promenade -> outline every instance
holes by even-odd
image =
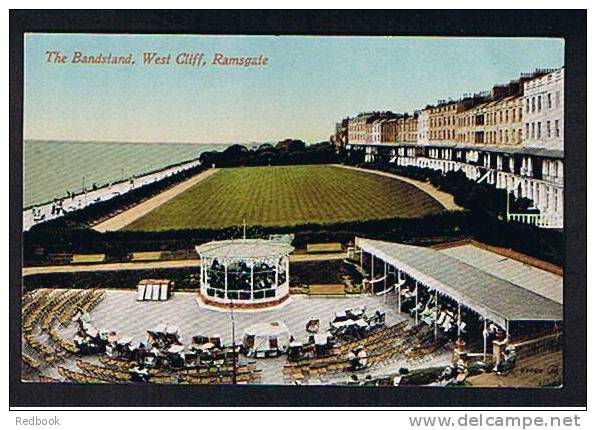
[[[143,202],[112,217],[94,226],[93,229],[100,232],[115,231],[120,229],[140,218],[173,198],[186,191],[198,183],[217,172],[218,168],[212,168],[193,176],[187,180],[174,186]]]
[[[194,160],[187,163],[174,166],[155,172],[134,178],[134,180],[124,180],[76,195],[72,197],[66,197],[59,200],[31,207],[23,211],[23,231],[27,231],[36,224],[58,218],[70,212],[82,209],[95,203],[108,200],[116,196],[124,194],[134,189],[137,189],[151,183],[155,182],[201,164],[198,160]],[[52,207],[60,207],[61,205],[62,210],[52,212]]]
[[[46,266],[23,267],[22,271],[22,276],[53,273],[64,273],[87,272],[125,270],[161,269],[194,267],[200,268],[200,260],[197,255],[197,259],[174,260],[139,262],[123,262],[111,263],[89,264],[77,264]],[[338,253],[308,254],[294,254],[289,256],[290,262],[305,262],[335,260],[342,260],[347,257],[347,253],[342,252]]]

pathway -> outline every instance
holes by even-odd
[[[124,211],[113,217],[94,226],[93,229],[100,232],[113,231],[119,230],[137,220],[173,198],[186,191],[198,183],[217,172],[218,168],[213,168],[202,172],[175,186],[131,208]]]
[[[454,201],[453,195],[439,190],[429,183],[415,180],[402,176],[386,172],[352,166],[335,164],[338,167],[370,173],[392,178],[408,183],[415,186],[419,189],[428,194],[440,203],[446,210],[465,210],[461,206],[457,205]]]
[[[26,267],[22,269],[22,276],[52,273],[64,273],[85,272],[127,270],[158,269],[177,268],[192,267],[201,265],[198,257],[196,259],[158,261],[138,262],[130,262],[91,264],[62,265]],[[310,255],[308,254],[302,254],[290,255],[290,262],[303,262],[333,260],[342,260],[347,257],[346,253],[321,254]]]

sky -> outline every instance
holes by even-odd
[[[395,112],[411,112],[443,99],[458,98],[464,94],[488,90],[495,84],[505,83],[537,68],[556,68],[564,66],[564,43],[562,39],[530,38],[352,37],[274,36],[194,36],[63,34],[26,34],[25,39],[24,139],[57,140],[226,143],[273,142],[287,138],[298,138],[310,143],[327,140],[341,118],[372,110],[391,110]],[[179,53],[204,53],[206,67],[178,65],[143,65],[144,52],[171,54],[171,64]],[[70,62],[75,51],[88,55],[133,55],[134,65],[74,64]],[[259,67],[215,66],[210,63],[216,53],[231,57],[268,57],[268,65]],[[68,56],[65,64],[47,62],[46,51],[59,51]]]

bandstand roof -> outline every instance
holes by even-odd
[[[404,271],[417,280],[431,289],[435,289],[468,307],[483,316],[504,327],[508,321],[559,321],[563,319],[562,305],[513,283],[495,276],[449,255],[434,249],[367,239],[356,238],[356,246],[372,254],[395,267]]]
[[[281,257],[290,253],[295,249],[287,243],[261,239],[230,239],[232,240],[214,241],[210,242],[194,247],[201,257],[214,258],[225,260],[252,260]]]

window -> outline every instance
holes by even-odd
[[[531,138],[534,139],[535,133],[535,123],[532,123],[531,126]]]
[[[538,98],[538,111],[541,111],[541,107],[542,105],[541,100],[542,102],[542,96],[539,95]]]
[[[525,123],[525,131],[526,139],[529,139],[530,135],[529,134],[529,123]]]
[[[532,113],[535,112],[535,108],[536,102],[535,97],[532,97],[532,110],[531,108]]]
[[[559,120],[555,120],[555,135],[556,137],[560,137]]]
[[[548,121],[546,122],[547,132],[547,137],[550,138],[551,136],[551,125],[550,121]]]
[[[540,139],[541,137],[541,122],[538,122],[537,125],[537,138]]]
[[[551,109],[552,107],[552,100],[551,93],[548,93],[547,98],[548,108]]]
[[[530,99],[528,99],[530,98],[526,99],[526,113],[529,113],[530,111]]]

